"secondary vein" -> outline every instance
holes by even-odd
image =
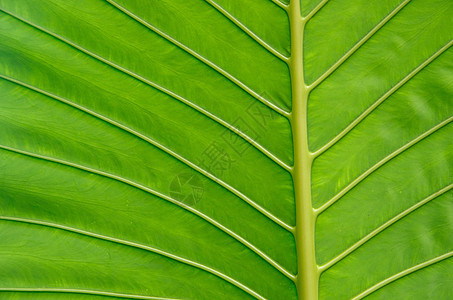
[[[106,122],[139,138],[154,146],[164,152],[168,154],[209,179],[218,184],[250,205],[267,217],[288,231],[292,232],[292,227],[281,220],[239,191],[220,179],[170,149],[145,135],[134,130],[118,122],[82,106],[72,102],[66,99],[17,80],[4,75],[0,74],[0,78],[7,80],[54,99],[86,113],[94,117]]]
[[[110,3],[114,7],[134,20],[165,39],[194,57],[217,72],[222,75],[233,83],[237,86],[262,103],[277,113],[287,118],[289,113],[284,110],[267,99],[260,95],[238,79],[208,59],[164,32],[136,15],[119,4],[112,0],[104,0]]]
[[[453,116],[448,118],[442,122],[417,137],[398,149],[393,152],[381,160],[363,173],[354,180],[338,193],[319,208],[315,209],[316,214],[318,215],[322,213],[342,197],[375,171],[388,162],[411,147],[440,129],[448,124],[453,120]]]
[[[427,267],[446,259],[447,259],[453,256],[453,251],[452,251],[422,263],[412,267],[393,275],[386,279],[378,283],[356,296],[351,300],[357,300],[362,299],[370,294],[383,287],[403,277]]]
[[[453,184],[450,184],[422,200],[398,214],[365,236],[350,247],[334,258],[319,268],[320,273],[325,271],[346,257],[365,244],[370,240],[391,226],[395,223],[407,216],[419,208],[444,194],[453,189]]]
[[[216,2],[212,0],[204,0],[221,13],[228,19],[232,22],[245,33],[259,44],[269,52],[284,62],[288,64],[289,58],[284,55],[274,48],[269,44],[252,31],[235,17]]]
[[[46,29],[32,23],[0,8],[0,10],[14,18],[51,36],[72,47],[117,70],[142,82],[147,85],[160,91],[176,100],[185,104],[205,116],[216,122],[222,126],[238,135],[281,167],[290,172],[291,167],[286,164],[274,154],[273,154],[264,147],[237,128],[220,118],[203,108],[193,103],[181,96],[147,79],[112,62],[107,60],[99,55],[95,54],[84,48],[56,34],[51,32]]]
[[[161,199],[174,204],[190,212],[204,220],[233,238],[256,254],[292,281],[294,281],[295,276],[283,267],[264,252],[247,240],[241,236],[212,218],[198,210],[175,199],[167,195],[161,193],[150,188],[140,184],[117,175],[112,174],[95,169],[70,162],[18,149],[2,145],[0,145],[0,148],[5,150],[40,159],[47,161],[56,163],[71,167],[111,179],[115,180],[153,195]]]
[[[381,97],[377,100],[336,136],[331,140],[319,149],[313,153],[315,158],[321,155],[333,146],[364,120],[368,116],[381,104],[397,91],[426,67],[438,57],[447,50],[453,45],[453,40],[442,47],[402,79],[394,86],[389,90]]]
[[[405,0],[399,5],[389,14],[380,22],[367,34],[347,52],[335,63],[324,73],[317,79],[308,86],[310,91],[314,89],[328,77],[336,70],[352,55],[366,42],[380,29],[389,21],[399,12],[401,11],[403,7],[407,5],[411,0]]]
[[[232,278],[216,270],[202,264],[184,258],[164,251],[159,249],[137,243],[103,235],[59,224],[34,220],[24,218],[20,218],[4,216],[0,216],[0,220],[19,222],[49,227],[83,235],[94,238],[128,246],[152,252],[171,259],[205,271],[214,275],[220,278],[251,295],[258,299],[266,299],[248,287]]]
[[[0,292],[24,292],[28,293],[32,292],[45,293],[62,293],[79,294],[96,295],[105,296],[109,296],[117,298],[135,299],[156,300],[181,300],[176,298],[166,298],[160,297],[131,294],[119,293],[115,292],[92,290],[78,289],[56,288],[16,288],[0,288]]]
[[[271,0],[272,2],[282,9],[286,11],[287,11],[289,6],[288,5],[284,3],[279,0]]]
[[[323,0],[319,2],[306,16],[301,19],[306,23],[316,14],[322,9],[329,0]]]

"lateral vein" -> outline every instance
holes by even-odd
[[[197,165],[163,145],[147,136],[132,129],[118,122],[82,106],[72,102],[66,99],[17,80],[4,75],[0,74],[0,78],[7,80],[54,99],[84,112],[94,117],[106,122],[127,132],[143,140],[152,145],[188,166],[189,167],[218,184],[250,205],[267,217],[285,229],[291,232],[292,231],[292,227],[281,220],[242,193],[212,174],[201,168]]]
[[[198,60],[211,68],[232,82],[237,86],[262,103],[277,113],[287,118],[289,113],[284,110],[267,99],[263,97],[249,87],[234,76],[214,63],[195,51],[164,32],[155,26],[146,21],[125,8],[119,4],[112,0],[104,0],[117,9],[145,27],[152,31],[184,51],[194,57]]]
[[[419,270],[430,266],[441,261],[449,258],[453,256],[453,251],[452,251],[422,263],[395,274],[388,278],[378,283],[356,296],[351,300],[357,300],[362,299],[370,294],[383,287],[401,278]]]
[[[417,137],[398,149],[393,152],[381,160],[359,176],[338,193],[319,208],[315,209],[316,214],[319,215],[327,209],[342,197],[375,171],[388,162],[411,147],[440,129],[448,124],[453,120],[453,116],[448,118],[442,122]]]
[[[397,91],[426,67],[444,52],[450,48],[453,44],[453,40],[444,46],[437,51],[426,60],[407,75],[368,108],[336,136],[331,140],[319,149],[313,153],[314,158],[318,157],[334,145],[345,136],[359,124],[369,115],[381,104]]]
[[[134,294],[127,294],[114,292],[104,291],[91,290],[79,289],[53,288],[0,288],[0,292],[27,292],[50,293],[62,293],[79,294],[96,295],[105,296],[109,296],[117,298],[135,299],[156,300],[181,300],[176,298],[167,298],[151,296],[140,295]]]
[[[380,22],[367,34],[357,43],[348,51],[335,63],[324,73],[317,79],[313,83],[308,86],[310,91],[314,89],[328,77],[336,70],[352,55],[366,42],[381,28],[389,21],[406,5],[413,0],[405,0],[400,4],[389,14]]]
[[[230,130],[238,135],[274,162],[287,171],[291,171],[291,167],[286,164],[274,154],[248,136],[237,128],[203,108],[193,103],[181,96],[145,78],[99,56],[80,46],[71,42],[70,41],[39,26],[31,23],[23,19],[0,8],[0,10],[14,18],[49,35],[74,48],[113,68],[122,72],[164,93],[176,100],[185,104],[205,116],[216,122],[227,129]]]
[[[306,16],[302,18],[303,22],[307,23],[312,17],[320,11],[329,0],[323,0],[319,2]]]
[[[325,271],[346,257],[365,244],[370,240],[395,223],[407,216],[419,208],[442,195],[449,191],[453,188],[453,184],[451,184],[434,193],[410,207],[403,211],[372,231],[350,247],[334,258],[319,268],[320,273]]]
[[[295,276],[288,271],[265,253],[246,239],[207,215],[188,205],[176,200],[171,197],[161,193],[143,185],[119,176],[84,166],[70,162],[22,150],[2,145],[0,145],[0,149],[2,149],[13,152],[47,161],[56,163],[82,170],[94,174],[115,180],[153,195],[178,206],[192,213],[219,229],[245,246],[263,259],[284,275],[291,280],[294,280]]]
[[[287,11],[289,6],[288,5],[284,3],[279,0],[271,0],[272,2],[282,9],[286,11]]]
[[[311,189],[311,170],[313,161],[309,151],[308,142],[308,130],[307,107],[309,92],[304,79],[303,56],[303,44],[305,29],[305,23],[301,17],[301,2],[298,0],[291,0],[288,12],[288,16],[290,25],[291,43],[291,57],[289,67],[291,79],[293,115],[290,120],[292,130],[294,159],[294,167],[292,175],[296,210],[296,228],[294,236],[296,245],[297,263],[298,270],[296,283],[297,299],[307,299],[314,300],[318,299],[318,276],[317,278],[318,267],[316,262],[314,233],[315,229],[316,216],[313,211]]]
[[[208,3],[232,22],[245,33],[259,44],[269,52],[284,62],[288,63],[289,58],[284,55],[274,48],[260,37],[252,31],[235,17],[216,2],[212,0],[204,0]]]
[[[234,279],[216,270],[204,265],[159,249],[136,243],[91,232],[54,223],[40,221],[22,218],[0,216],[0,220],[19,222],[49,227],[83,235],[94,238],[128,246],[139,249],[146,250],[188,265],[205,271],[218,277],[258,299],[266,299],[248,287]]]

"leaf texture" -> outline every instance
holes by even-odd
[[[277,0],[164,0],[160,1],[120,0],[20,0],[0,0],[0,264],[0,299],[303,299],[312,276],[316,299],[447,299],[453,286],[453,175],[453,19],[453,2],[446,0],[295,0],[290,3]],[[311,239],[314,253],[306,252],[298,239],[303,231]],[[313,255],[313,275],[300,272],[306,257]],[[300,162],[300,136],[307,137],[303,149],[309,165]],[[303,212],[313,218],[313,225],[301,228]],[[308,175],[297,176],[302,168],[308,169]],[[303,201],[310,210],[299,211]],[[296,93],[301,86],[305,101]]]

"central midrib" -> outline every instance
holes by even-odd
[[[299,300],[314,300],[318,299],[318,267],[316,263],[314,234],[315,224],[315,213],[312,206],[311,187],[311,168],[313,157],[308,148],[307,103],[309,89],[304,80],[303,59],[303,38],[305,26],[308,18],[301,18],[301,6],[299,0],[291,0],[288,8],[288,12],[291,34],[291,56],[289,62],[289,66],[291,79],[292,97],[292,110],[290,119],[293,137],[294,157],[294,166],[292,173],[296,206],[296,228],[295,235],[297,254],[297,270],[296,285]]]

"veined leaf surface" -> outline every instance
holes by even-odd
[[[342,299],[449,299],[453,286],[453,142],[453,18],[452,0],[307,0],[286,2],[277,0],[42,0],[0,0],[0,299]]]

